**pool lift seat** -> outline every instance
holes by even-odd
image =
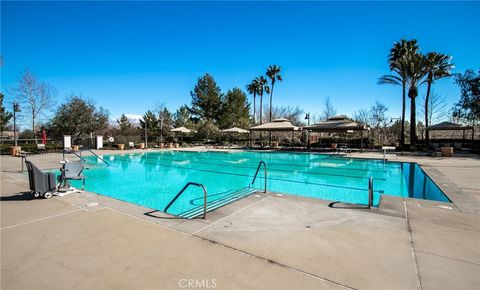
[[[69,180],[82,180],[82,190],[84,190],[86,176],[82,173],[85,168],[81,161],[65,161],[61,169],[61,174],[58,179],[59,183],[58,184],[58,192],[62,192],[58,195],[63,195],[77,191],[77,189],[71,186]]]

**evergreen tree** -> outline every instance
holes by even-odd
[[[132,126],[128,118],[125,114],[122,114],[120,118],[117,121],[118,124],[122,133],[125,132],[129,131]]]
[[[174,123],[175,127],[180,127],[182,126],[188,128],[193,128],[193,123],[191,113],[189,109],[186,105],[182,105],[182,106],[178,108],[176,112],[174,114]]]
[[[141,129],[142,135],[144,131],[145,133],[145,123],[147,127],[147,135],[150,136],[155,136],[159,135],[159,125],[158,120],[156,116],[152,111],[148,110],[144,115],[142,120],[140,120]]]
[[[60,105],[51,121],[48,125],[49,129],[47,130],[55,136],[71,135],[73,140],[85,135],[92,133],[95,134],[100,134],[108,128],[108,118],[109,114],[108,111],[102,108],[97,109],[92,101],[85,100],[77,96],[71,96],[66,103]]]
[[[10,120],[13,116],[14,115],[10,112],[6,111],[4,106],[3,105],[4,94],[0,93],[0,133],[6,130],[6,126],[7,127]]]
[[[202,120],[205,120],[209,122],[217,123],[219,119],[221,108],[222,101],[221,100],[221,90],[217,85],[213,77],[206,73],[203,77],[199,78],[197,83],[191,93],[192,99],[192,109],[197,116]]]
[[[220,124],[222,128],[238,127],[243,128],[248,128],[249,124],[249,115],[250,105],[244,92],[238,88],[233,89],[228,91],[223,101],[222,108],[222,112],[220,116]]]

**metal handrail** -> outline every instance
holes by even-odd
[[[96,157],[102,161],[108,166],[109,166],[111,165],[107,162],[101,157],[93,151],[91,149],[87,149],[87,151],[91,152],[92,154],[96,156]]]
[[[268,192],[267,191],[267,166],[265,162],[264,161],[260,161],[257,168],[256,172],[251,183],[249,187],[253,185],[259,172],[260,168],[263,163],[264,166],[264,193]]]
[[[78,157],[80,159],[85,162],[85,160],[82,156],[77,154],[75,151],[71,150],[67,151],[70,153],[72,153]],[[65,148],[63,151],[63,160],[65,160]]]
[[[204,185],[199,183],[192,182],[188,182],[177,194],[170,202],[166,207],[165,206],[164,212],[167,212],[168,209],[188,187],[192,185],[195,186],[199,187],[203,190],[204,194],[204,198],[203,215],[203,219],[207,218],[206,217],[207,201],[207,191]]]
[[[373,197],[374,190],[373,181],[373,177],[370,177],[369,180],[368,198],[368,208],[371,208],[373,206],[373,202],[374,196]]]

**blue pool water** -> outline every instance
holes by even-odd
[[[385,162],[378,160],[357,159],[319,154],[288,153],[238,152],[229,153],[219,152],[200,152],[164,151],[162,152],[145,152],[133,154],[105,155],[101,156],[111,164],[108,168],[102,161],[93,156],[86,157],[88,170],[84,172],[87,177],[86,190],[154,209],[162,210],[183,186],[189,181],[204,184],[208,191],[209,201],[215,200],[231,192],[248,186],[251,181],[260,161],[264,161],[268,168],[267,186],[269,191],[336,201],[366,204],[368,200],[368,181],[371,176],[374,180],[374,204],[378,205],[381,194],[405,197],[410,197],[448,202],[449,200],[416,163]],[[174,214],[179,214],[203,203],[203,194],[198,188],[190,187],[172,206],[167,212]],[[263,189],[264,179],[263,170],[261,170],[254,184],[254,188]]]

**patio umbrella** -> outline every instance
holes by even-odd
[[[181,137],[181,141],[183,144],[183,135],[186,133],[197,132],[194,130],[192,130],[182,126],[182,127],[175,128],[170,131],[174,132],[178,132],[182,134]]]
[[[241,128],[235,127],[231,128],[227,129],[221,131],[227,133],[232,133],[234,135],[238,133],[238,134],[242,134],[249,133],[249,131]],[[233,141],[235,141],[234,139]]]
[[[221,131],[223,132],[232,133],[249,133],[249,131],[241,128],[235,127],[231,128],[227,129]]]
[[[43,129],[42,134],[42,144],[46,144],[46,142],[47,136],[46,131],[47,130]]]

